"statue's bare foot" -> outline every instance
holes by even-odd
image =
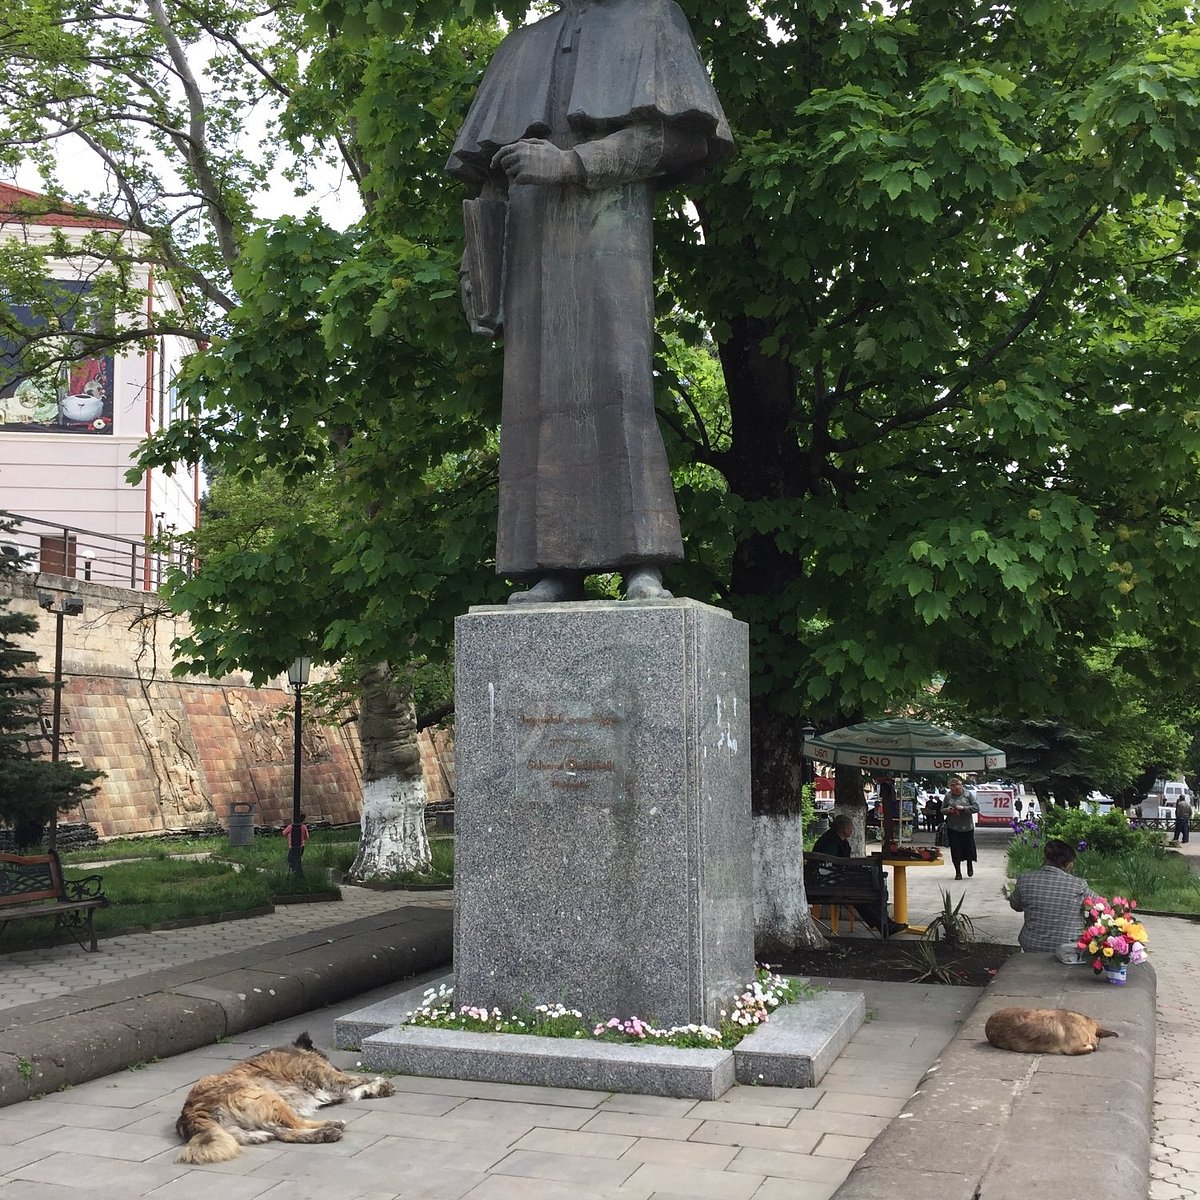
[[[661,568],[651,565],[644,565],[633,569],[625,575],[625,599],[630,600],[663,599],[672,598],[672,594],[662,586]]]
[[[585,577],[575,572],[555,572],[548,573],[528,590],[511,593],[507,602],[511,605],[547,603],[582,600],[584,595],[583,585]]]

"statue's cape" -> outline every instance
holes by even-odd
[[[732,135],[684,14],[673,0],[610,0],[578,10],[568,7],[551,16],[510,33],[495,51],[447,164],[447,173],[466,181],[478,181],[498,148],[527,137],[544,137],[550,133],[550,89],[555,55],[560,54],[565,31],[577,60],[567,112],[570,128],[581,135],[603,134],[648,118],[660,118],[669,125],[704,134],[708,140],[708,157],[688,168],[689,177],[734,154]]]

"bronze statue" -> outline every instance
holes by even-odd
[[[652,349],[653,328],[652,219],[655,191],[679,184],[734,153],[731,134],[685,18],[673,0],[565,0],[559,12],[511,33],[497,48],[451,155],[446,171],[467,184],[473,196],[465,202],[464,307],[475,332],[505,336],[497,573],[532,583],[509,602],[581,599],[586,574],[619,571],[629,599],[665,597],[661,568],[684,557],[672,484],[653,404]]]

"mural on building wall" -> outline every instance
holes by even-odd
[[[113,388],[114,360],[110,355],[81,357],[57,370],[22,374],[22,356],[16,342],[4,334],[3,327],[37,329],[47,326],[45,314],[1,296],[0,302],[5,308],[0,326],[0,429],[16,432],[110,434],[113,430]],[[91,286],[86,283],[54,279],[49,298],[63,327],[70,330],[75,324],[74,307]],[[66,336],[60,339],[67,354],[79,349],[78,343]]]

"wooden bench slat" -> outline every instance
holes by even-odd
[[[54,888],[44,890],[15,893],[0,893],[0,907],[18,905],[28,902],[49,899],[55,899],[59,894]]]

